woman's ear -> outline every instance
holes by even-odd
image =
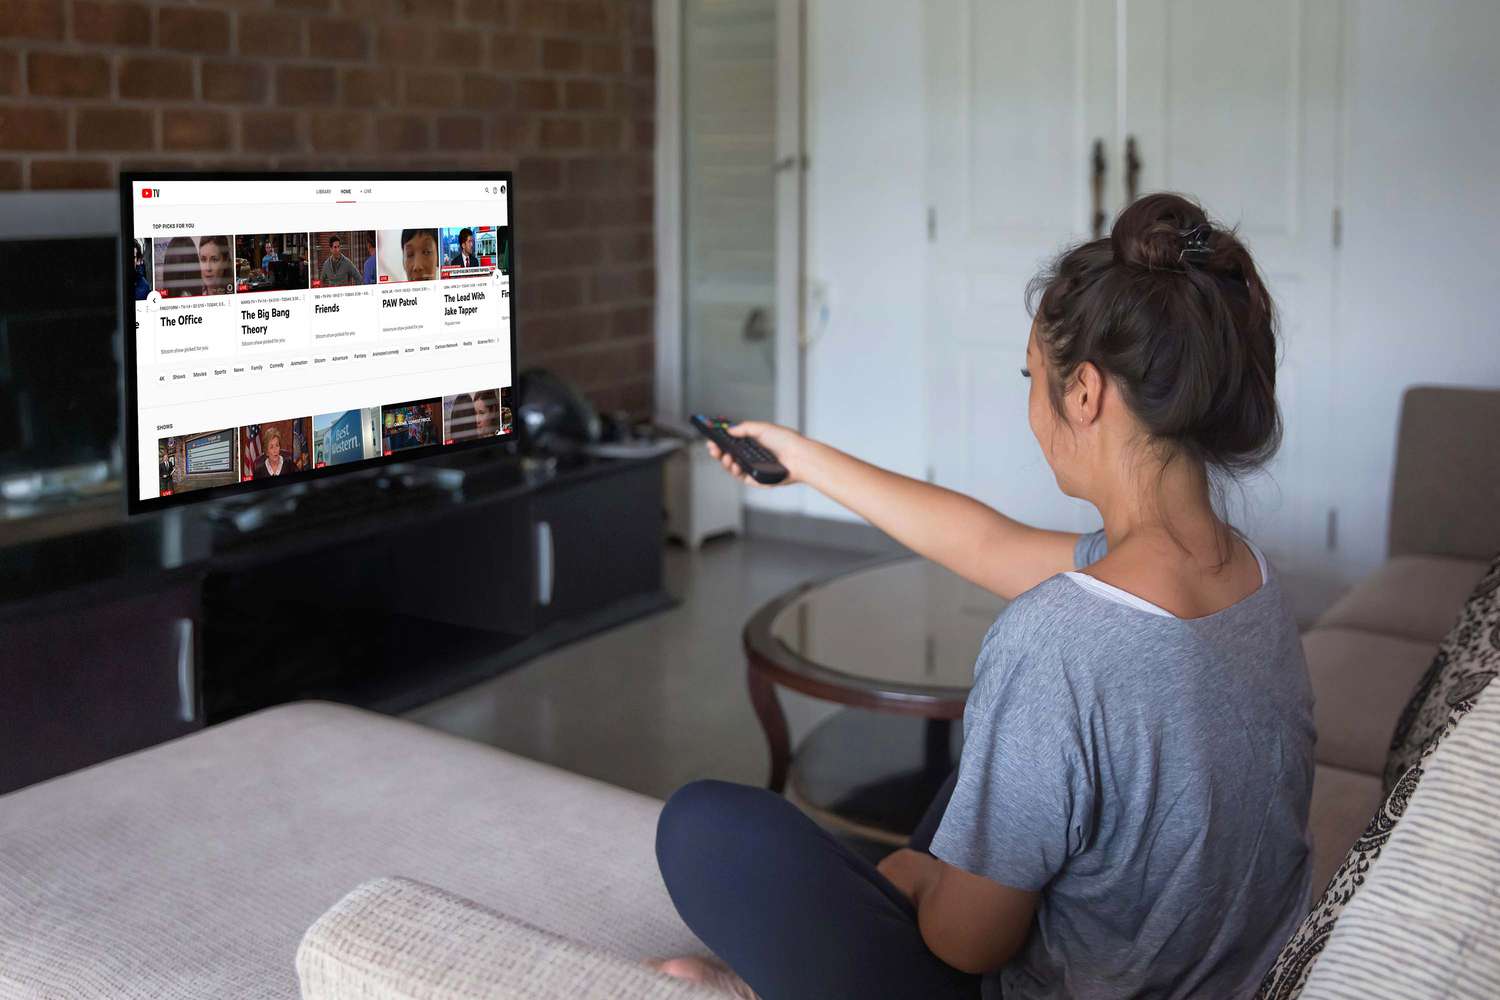
[[[1101,409],[1104,379],[1099,369],[1091,362],[1083,362],[1074,370],[1071,389],[1067,394],[1069,416],[1076,426],[1088,426],[1098,419]]]

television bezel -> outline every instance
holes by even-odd
[[[503,184],[510,244],[510,337],[511,386],[514,410],[519,368],[517,353],[517,291],[519,271],[513,171],[504,170],[418,171],[124,171],[119,174],[120,220],[119,248],[124,422],[127,513],[134,516],[301,483],[310,483],[359,471],[509,443],[517,440],[517,423],[513,417],[511,431],[493,437],[447,444],[436,444],[347,463],[306,470],[294,477],[242,481],[168,496],[141,497],[139,454],[140,431],[133,261],[134,183],[144,182],[235,181],[325,181],[329,182],[396,181],[491,181]]]

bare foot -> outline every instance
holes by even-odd
[[[649,966],[666,975],[703,984],[740,1000],[758,1000],[752,989],[723,962],[713,957],[685,956],[648,961]]]

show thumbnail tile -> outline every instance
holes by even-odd
[[[241,293],[303,290],[309,288],[308,233],[282,233],[278,234],[241,234],[236,236],[236,291]]]
[[[315,469],[378,457],[382,451],[379,407],[367,407],[313,416],[313,456]]]
[[[313,265],[312,288],[331,288],[376,283],[378,269],[376,232],[367,230],[317,232],[312,234]]]
[[[248,424],[240,429],[240,460],[241,480],[248,481],[294,475],[309,470],[312,466],[311,443],[312,439],[311,418],[304,417]]]
[[[189,491],[233,484],[239,480],[235,427],[158,439],[158,461],[159,495],[168,496]]]
[[[378,236],[378,279],[379,283],[434,280],[438,277],[440,266],[439,229],[380,230]]]
[[[132,239],[133,267],[131,281],[131,294],[134,300],[139,301],[146,300],[152,289],[152,242],[150,238]]]
[[[226,236],[178,237],[153,239],[155,287],[163,298],[228,294],[234,291],[234,259],[230,237]]]
[[[427,399],[387,405],[382,407],[382,452],[387,455],[407,450],[441,444],[442,402],[440,398]]]
[[[497,436],[506,432],[505,420],[503,414],[500,390],[494,388],[447,396],[443,400],[445,443],[451,443]]]
[[[481,276],[497,268],[509,273],[509,244],[508,227],[482,226],[445,228],[441,230],[442,278]]]

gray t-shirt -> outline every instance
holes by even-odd
[[[986,998],[1248,997],[1306,912],[1310,874],[1307,820],[1313,773],[1313,700],[1297,629],[1274,576],[1262,561],[1263,584],[1255,593],[1209,617],[1185,620],[1083,574],[1059,574],[1017,597],[990,628],[979,656],[964,719],[965,739],[956,788],[930,849],[943,861],[1010,887],[1041,892],[1034,928],[1020,954],[985,982]],[[1104,555],[1103,532],[1080,538],[1075,561],[1081,568]]]

